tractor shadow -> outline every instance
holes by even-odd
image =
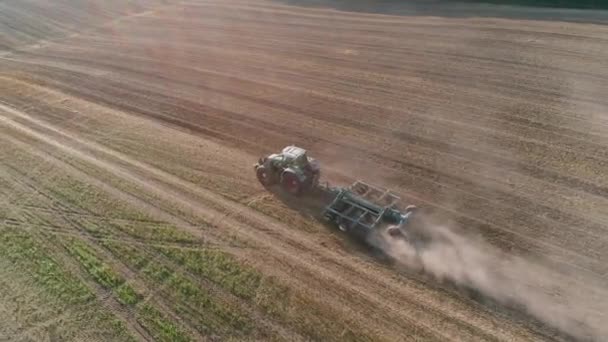
[[[372,257],[377,261],[388,263],[391,261],[383,251],[368,244],[364,238],[348,234],[340,230],[336,224],[326,221],[322,215],[325,207],[331,203],[333,196],[324,191],[316,190],[312,191],[296,196],[289,194],[278,186],[267,187],[267,189],[272,196],[291,210],[299,215],[302,219],[311,221],[324,228],[323,233],[329,234],[331,242],[322,242],[323,246],[329,248],[334,246],[343,250],[349,253],[358,252],[365,256]]]
[[[324,220],[322,216],[323,209],[330,203],[333,197],[326,193],[319,191],[303,194],[296,197],[284,191],[278,186],[266,188],[273,197],[298,214],[303,219],[313,221],[325,228],[325,234],[329,234],[328,242],[321,242],[321,246],[325,248],[338,249],[364,259],[417,282],[432,290],[458,298],[464,302],[473,302],[481,311],[492,312],[531,329],[550,340],[576,341],[581,339],[557,328],[550,326],[528,313],[526,307],[520,303],[508,302],[501,302],[487,295],[475,288],[457,283],[448,279],[439,280],[421,268],[404,266],[380,248],[370,245],[364,238],[353,236],[339,230],[337,226]],[[416,234],[416,238],[423,241],[430,238],[424,235],[426,217],[433,216],[434,212],[428,209],[420,209],[414,216],[414,218],[409,225]],[[421,248],[425,248],[423,243]]]

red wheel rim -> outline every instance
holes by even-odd
[[[296,192],[298,189],[298,185],[299,187],[297,180],[293,179],[290,179],[288,182],[288,188],[290,192]]]
[[[283,178],[282,182],[284,189],[288,192],[293,194],[297,194],[300,190],[300,183],[296,175],[291,173],[283,174]]]

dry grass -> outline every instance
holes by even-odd
[[[291,143],[303,145],[322,161],[324,178],[346,182],[358,177],[390,187],[462,225],[463,230],[485,236],[494,245],[518,255],[541,257],[549,266],[577,276],[565,278],[583,289],[602,282],[606,271],[607,178],[605,173],[607,122],[603,117],[608,29],[585,24],[485,19],[382,16],[294,7],[266,1],[161,1],[106,2],[92,6],[89,1],[33,1],[0,6],[0,25],[8,29],[0,39],[0,101],[0,137],[0,264],[4,281],[0,281],[0,318],[10,318],[4,330],[10,339],[79,339],[128,340],[132,338],[180,341],[216,338],[223,340],[480,340],[520,340],[569,339],[544,323],[463,297],[458,291],[429,282],[427,278],[395,271],[349,243],[337,243],[338,236],[300,210],[263,191],[250,168],[259,156]]]

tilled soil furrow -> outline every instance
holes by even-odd
[[[438,142],[430,136],[427,138],[399,132],[367,126],[342,118],[336,118],[334,123],[348,124],[355,127],[370,132],[375,130],[377,134],[393,136],[402,143],[406,143],[424,146],[441,152],[454,154],[485,163],[490,163],[495,166],[515,171],[540,180],[549,181],[568,187],[572,187],[594,195],[606,197],[608,190],[603,186],[604,180],[598,170],[590,173],[596,176],[597,181],[591,182],[569,175],[574,171],[558,172],[552,167],[559,159],[549,160],[535,159],[535,165],[530,164],[530,160],[515,160],[506,156],[518,150],[537,151],[538,156],[547,155],[547,147],[532,141],[528,141],[515,146],[499,155],[481,150],[475,150],[468,148],[464,148],[455,143]],[[245,130],[263,126],[275,132],[281,132],[279,127],[272,129],[272,124],[244,116],[235,117],[235,113],[187,101],[182,99],[179,106],[183,114],[185,108],[192,109],[192,118],[196,112],[200,118],[201,113],[214,113],[214,116],[207,116],[205,121],[214,123],[214,127],[222,127],[233,131],[245,121],[250,123],[240,129]],[[579,169],[601,170],[605,163],[604,159],[598,159],[593,155],[588,155],[572,152],[568,148],[558,157],[573,163],[577,163]],[[328,116],[309,110],[304,110],[274,101],[245,97],[244,99],[273,107],[277,107],[296,114],[316,117],[326,121]],[[191,124],[192,120],[178,120],[174,116],[156,115],[157,118],[166,120],[170,123],[179,125],[221,138],[216,132],[211,132],[203,127]],[[153,105],[157,110],[164,107],[167,101],[160,101],[168,96],[159,93],[146,95],[134,89],[130,97],[145,99],[148,103],[153,98],[158,100]],[[486,140],[481,136],[474,136],[475,140],[491,143],[505,147],[519,141],[510,137],[499,139],[495,137]],[[290,132],[299,138],[315,142],[312,137],[302,136],[295,132]],[[119,89],[115,86],[105,90],[114,99],[116,95],[110,89]],[[134,112],[146,109],[127,106],[124,108]],[[217,121],[217,116],[231,119],[222,123]],[[130,87],[124,83],[120,87],[124,93]],[[94,95],[94,100],[100,101],[98,96]],[[234,93],[230,96],[243,97]],[[445,130],[438,130],[438,135]],[[79,95],[84,95],[81,89]],[[462,140],[463,135],[457,139]],[[150,116],[151,111],[146,111]],[[110,105],[110,99],[106,103]]]
[[[429,168],[421,168],[420,166],[410,163],[405,163],[408,176],[417,176],[426,179],[430,178],[433,183],[439,181],[440,184],[446,184],[452,186],[456,185],[459,189],[467,189],[467,191],[476,190],[472,193],[485,192],[489,195],[484,195],[501,202],[505,200],[509,203],[517,203],[518,205],[523,202],[527,203],[526,207],[536,207],[546,214],[550,213],[548,217],[559,217],[561,222],[568,216],[549,207],[543,207],[520,197],[516,197],[513,193],[500,192],[495,189],[489,189],[485,190],[481,187],[471,181],[462,179],[456,178],[450,174],[440,173]],[[390,161],[400,166],[399,169],[403,171],[402,166],[404,162],[391,158]],[[521,227],[529,228],[532,224],[527,218]],[[384,154],[377,156],[378,161],[387,162],[387,159]],[[573,226],[577,226],[576,221],[582,221],[577,216],[576,220],[570,219]],[[413,182],[411,188],[416,190],[417,182]],[[513,226],[509,217],[505,222],[509,222],[508,225]],[[578,250],[587,250],[588,247],[577,249]],[[556,228],[559,226],[551,225],[550,227]],[[584,241],[580,239],[575,239],[575,241]],[[370,151],[364,151],[369,155]],[[596,243],[602,243],[599,239]],[[567,246],[571,247],[570,242]],[[500,197],[496,196],[500,193]],[[588,221],[586,226],[589,226]],[[544,227],[544,224],[539,227]],[[353,147],[351,144],[349,148]],[[568,231],[572,231],[570,228]],[[528,235],[528,233],[523,234]]]
[[[245,219],[249,222],[255,222],[256,226],[268,228],[273,227],[273,230],[279,232],[284,236],[295,235],[289,240],[298,241],[297,245],[301,246],[307,239],[303,236],[299,236],[292,230],[286,230],[280,226],[257,213],[252,212],[246,208],[241,208],[235,203],[231,203],[216,195],[209,194],[199,190],[195,191],[197,195],[207,197],[209,201],[227,209],[241,211],[249,213],[246,217],[241,216],[241,219]],[[92,158],[79,152],[75,149],[59,143],[52,139],[47,138],[33,131],[28,132],[43,139],[55,147],[63,149],[67,148],[71,153],[75,153],[78,157],[104,168],[110,167],[114,174],[121,177],[128,177],[130,181],[139,182],[142,186],[151,187],[156,191],[160,190],[157,185],[153,186],[149,183],[142,183],[141,178],[134,178],[128,174],[128,170],[121,170],[105,162],[101,162],[99,158]],[[104,150],[104,154],[109,154],[115,158],[118,158],[135,166],[143,169],[152,174],[154,178],[160,177],[165,182],[169,181],[174,184],[181,187],[191,188],[190,184],[139,162],[127,159],[129,157],[122,156],[118,153],[105,149],[100,146],[95,146],[89,143],[87,147],[94,147],[99,150]],[[221,224],[237,229],[239,233],[244,234],[250,239],[259,243],[266,241],[263,237],[260,241],[259,232],[254,235],[248,232],[249,229],[245,228],[242,224],[229,218],[225,218]],[[178,202],[196,212],[202,208],[195,208],[191,207],[190,201],[183,197],[185,195],[168,188],[162,191],[169,198]],[[352,279],[347,282],[351,288],[353,286],[352,290],[359,294],[369,298],[370,301],[383,301],[380,297],[363,291],[354,286],[358,280]],[[334,274],[345,274],[338,269],[333,270],[336,273],[327,273],[327,270],[320,272],[326,280],[334,278]],[[393,307],[391,311],[393,315],[398,314],[398,310],[393,304],[384,302],[387,307]],[[212,209],[206,209],[202,212],[207,212],[206,216],[217,216],[217,213],[213,214],[216,211]],[[286,247],[289,248],[282,253],[290,253],[286,251],[292,249],[295,245],[289,242]],[[349,261],[343,256],[339,257],[340,265]],[[271,245],[275,248],[285,243],[277,241]],[[309,253],[314,251],[311,244],[305,243],[310,247],[305,247]],[[344,283],[344,281],[336,280],[331,280],[336,284]],[[335,268],[337,265],[325,265],[325,267]],[[271,241],[276,240],[276,236],[269,236]],[[313,265],[307,262],[305,267],[310,267]],[[408,315],[403,317],[409,320],[412,317]],[[370,276],[368,280],[376,279],[376,277]],[[255,221],[249,221],[252,217],[256,217]],[[334,258],[338,256],[334,254],[328,251]],[[423,312],[419,312],[415,315],[420,316]],[[87,143],[81,140],[80,144]],[[300,259],[298,263],[304,261]],[[422,311],[428,311],[428,308]]]
[[[117,195],[120,194],[120,198],[130,198],[130,201],[136,203],[141,206],[146,207],[150,205],[149,203],[137,203],[140,200],[138,200],[130,194],[125,193],[120,190],[107,185],[94,178],[92,178],[81,171],[76,169],[53,157],[47,156],[40,154],[39,156],[46,159],[51,162],[57,163],[65,170],[75,174],[93,184],[101,187]],[[186,222],[182,223],[182,219],[167,212],[163,212],[159,207],[150,207],[152,215],[160,215],[159,217],[182,227],[187,227],[191,224]],[[405,321],[395,322],[391,322],[396,318],[388,318],[392,316],[382,317],[378,316],[377,319],[382,319],[383,324],[397,324],[401,326],[405,329],[408,327],[414,327],[409,325],[403,326]],[[356,303],[351,303],[341,300],[332,305],[337,308],[354,305]],[[432,336],[427,332],[423,332],[425,328],[419,326],[413,330],[410,330],[409,334],[413,334],[413,331],[417,331],[428,338]],[[202,216],[211,217],[220,215],[219,213],[213,212],[209,213],[207,208]],[[198,236],[202,233],[198,230],[195,231],[188,228],[188,231]],[[375,304],[367,301],[362,303],[363,307],[368,307]],[[11,140],[13,142],[27,149],[27,145],[17,141]],[[272,274],[280,271],[277,269],[267,270]],[[380,331],[385,336],[387,330],[375,330],[379,333]],[[334,301],[328,298],[325,298],[328,304]],[[210,239],[209,233],[205,235],[205,240]],[[320,279],[316,283],[321,284],[325,281]],[[189,203],[182,203],[182,205],[188,206],[192,205]],[[288,269],[292,270],[294,266],[289,266]],[[298,288],[304,284],[299,284],[295,287]],[[343,291],[340,291],[340,296],[344,295]],[[283,278],[286,273],[280,273]],[[317,274],[320,272],[313,272],[310,274]],[[306,283],[309,287],[312,283]],[[356,312],[362,312],[364,311],[358,310]],[[323,289],[327,290],[324,285]],[[174,196],[171,200],[175,200]],[[340,282],[336,282],[338,285]],[[203,208],[198,208],[199,210]]]
[[[374,75],[371,70],[362,70],[355,64],[348,68],[337,69],[321,61],[316,63],[298,56],[289,56],[289,58],[277,58],[278,51],[262,51],[262,54],[252,54],[250,50],[243,52],[237,49],[229,50],[222,48],[215,51],[210,47],[204,47],[208,51],[202,56],[192,54],[192,60],[214,63],[227,58],[235,61],[235,68],[255,77],[246,81],[255,83],[264,80],[279,81],[293,88],[301,84],[292,81],[295,77],[302,81],[302,72],[307,70],[306,82],[321,88],[331,88],[331,93],[336,94],[338,89],[335,79],[344,80],[339,84],[346,87],[343,96],[364,100],[357,92],[361,89],[361,83],[372,84],[377,83],[368,76]],[[378,79],[381,79],[371,93],[376,94],[376,98],[366,102],[377,103],[377,93],[382,89],[384,102],[397,107],[407,103],[410,108],[414,99],[420,98],[421,102],[437,108],[433,116],[441,114],[454,120],[454,116],[444,112],[446,107],[440,105],[439,96],[456,92],[461,93],[459,97],[451,97],[452,106],[456,103],[460,106],[469,106],[476,101],[479,108],[487,108],[483,110],[466,110],[460,122],[467,123],[471,120],[462,120],[475,114],[484,118],[481,122],[492,119],[488,114],[496,110],[497,101],[513,101],[514,97],[505,97],[504,93],[497,94],[486,87],[478,85],[450,85],[443,82],[432,82],[423,77],[417,80],[426,82],[423,88],[418,87],[419,83],[411,74],[417,68],[413,68],[402,78],[393,79],[396,74],[376,73]],[[202,70],[190,68],[183,64],[163,61],[149,57],[141,59],[141,54],[147,49],[141,48],[130,53],[122,47],[122,43],[115,46],[109,46],[101,51],[95,46],[75,48],[67,46],[47,52],[41,52],[43,56],[56,57],[77,62],[90,54],[88,61],[96,60],[98,67],[114,59],[113,67],[117,70],[124,69],[125,62],[132,60],[130,72],[135,68],[145,67],[140,61],[165,68],[169,67],[175,71],[190,69],[190,73],[184,73],[180,80],[191,78]],[[531,128],[536,126],[551,128],[551,132],[563,131],[578,135],[588,142],[590,132],[586,128],[583,132],[574,128],[587,121],[587,116],[581,116],[577,124],[551,124],[550,119],[568,114],[562,110],[554,108],[551,116],[541,116],[538,121],[530,119],[537,115],[535,109],[524,112],[511,112],[502,110],[496,117],[501,119],[534,124],[526,127]],[[245,62],[250,60],[266,61],[276,64],[287,60],[291,61],[269,75],[262,62],[259,66]],[[408,87],[408,98],[404,99],[401,92],[391,89],[395,82],[399,82],[400,88]],[[532,99],[524,102],[518,97],[518,106],[537,103]],[[358,72],[359,77],[349,80],[344,77]],[[175,82],[176,78],[172,75],[163,81]],[[373,110],[369,115],[379,115],[383,111]],[[98,60],[99,55],[105,56],[103,63]],[[190,62],[189,58],[181,56],[184,62]],[[162,71],[156,71],[154,77],[159,77]],[[434,84],[438,89],[429,88],[429,84]],[[390,101],[386,102],[387,94],[391,94]],[[150,78],[152,72],[142,73]],[[462,93],[467,87],[466,98]],[[198,76],[198,84],[204,79]],[[283,92],[279,87],[275,92]],[[429,91],[438,93],[432,95]],[[470,101],[473,96],[475,101]],[[84,56],[79,58],[74,56]]]
[[[90,0],[27,1],[0,5],[0,141],[0,225],[8,232],[24,229],[91,289],[99,301],[140,339],[177,334],[178,327],[148,320],[163,316],[199,340],[216,340],[212,333],[235,337],[249,330],[253,338],[363,340],[547,340],[605,339],[603,300],[607,278],[608,222],[608,121],[606,117],[608,78],[608,27],[591,23],[603,17],[601,12],[436,3],[430,7],[395,2],[386,5],[328,1],[327,8],[294,0],[109,1],[93,5]],[[344,235],[322,224],[307,199],[289,199],[259,187],[250,166],[258,157],[289,144],[303,146],[322,162],[323,178],[338,186],[360,179],[396,190],[404,200],[424,208],[418,212],[461,237],[471,234],[470,245],[462,253],[475,255],[478,241],[490,259],[502,256],[511,263],[496,276],[520,289],[485,289],[484,284],[498,281],[484,261],[470,265],[461,253],[457,259],[467,266],[465,283],[484,289],[479,296],[454,284],[437,283],[432,267],[420,273],[383,262]],[[201,257],[218,256],[207,247],[230,254],[238,270],[254,270],[261,280],[276,279],[286,290],[288,312],[271,312],[250,292],[242,298],[228,280],[185,265]],[[135,314],[113,286],[108,290],[74,258],[88,250],[142,295]],[[25,338],[44,335],[44,325],[58,325],[52,319],[18,333],[20,316],[0,332]],[[188,297],[195,290],[208,290],[224,310]],[[460,273],[455,260],[443,260],[438,267],[449,274]],[[552,302],[542,306],[529,293],[527,286]],[[251,327],[227,331],[241,316]],[[9,315],[15,305],[4,308],[1,299],[0,316]],[[200,264],[232,266],[201,258]],[[500,304],[502,294],[519,305]],[[590,22],[559,21],[572,17]],[[4,283],[5,290],[25,294]],[[148,303],[155,307],[141,316]]]
[[[430,178],[434,181],[440,180],[441,183],[445,183],[448,179],[453,179],[458,181],[454,184],[464,184],[462,179],[457,179],[450,175],[445,174],[441,174],[437,176],[432,176],[438,172],[429,168],[422,168],[422,170],[419,166],[409,163],[408,162],[407,171],[407,175],[418,175],[424,178]],[[574,253],[581,253],[578,251],[588,251],[588,245],[583,248],[572,248],[572,244],[569,243],[562,246],[566,246]],[[480,188],[476,184],[472,182],[467,180],[463,186],[461,188],[471,189]],[[524,232],[524,236],[530,234],[525,230],[533,223],[525,222],[521,227],[525,228]],[[512,217],[519,217],[517,216],[509,216],[512,214],[508,214],[507,221],[504,222],[509,222],[506,226],[513,226],[509,219]],[[384,162],[386,165],[386,159],[383,154],[382,156],[378,155],[378,160]],[[398,165],[403,165],[403,162],[396,159],[392,159],[392,162],[394,162]],[[491,197],[495,198],[496,191],[490,189]],[[514,203],[521,203],[523,200],[517,199],[511,202]],[[416,182],[413,182],[412,189],[416,189]],[[509,194],[507,198],[513,198],[513,194]],[[584,241],[581,239],[576,239],[573,241]],[[508,194],[505,191],[503,198]],[[599,240],[594,243],[601,243],[601,240]],[[555,228],[558,226],[552,225],[550,226]],[[545,214],[548,210],[544,210]],[[449,182],[447,184],[453,183],[454,182]],[[543,225],[539,227],[546,227]],[[536,240],[535,237],[532,241]],[[528,201],[528,204],[532,203]],[[600,273],[604,272],[600,270]],[[416,170],[416,172],[412,171]],[[369,153],[368,151],[365,152]]]

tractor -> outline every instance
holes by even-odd
[[[407,206],[402,212],[397,207],[400,198],[393,192],[361,181],[357,181],[348,187],[332,187],[327,183],[319,184],[320,170],[319,163],[314,159],[308,156],[305,149],[294,146],[287,146],[279,153],[260,158],[254,168],[258,179],[266,188],[278,183],[288,194],[297,195],[307,192],[323,204],[321,215],[327,222],[337,226],[340,230],[356,237],[366,239],[379,233],[386,233],[391,237],[399,237],[408,238],[408,223],[416,209],[414,205]]]
[[[273,154],[260,158],[258,162],[254,167],[258,179],[263,186],[268,187],[279,183],[285,191],[293,195],[299,195],[317,187],[320,175],[320,166],[316,160],[308,156],[305,149],[292,145],[284,148],[281,153]]]

